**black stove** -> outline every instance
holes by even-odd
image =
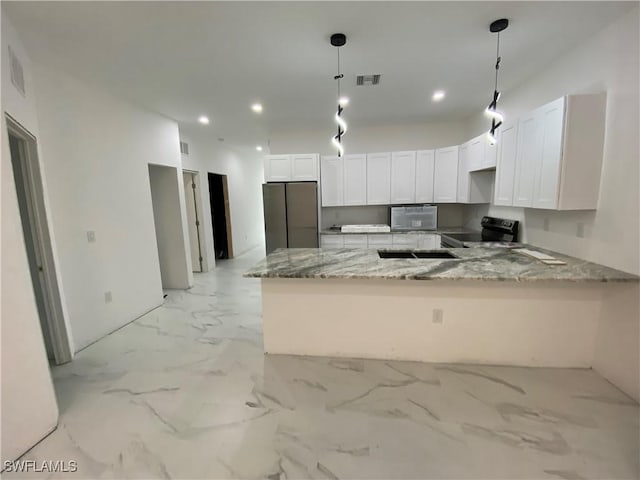
[[[519,222],[516,220],[503,219],[485,216],[481,221],[482,231],[478,233],[453,233],[441,234],[441,246],[445,248],[465,248],[464,242],[492,242],[506,245],[518,241],[518,232]]]

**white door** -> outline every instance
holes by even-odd
[[[400,204],[415,203],[415,183],[416,161],[416,151],[406,151],[404,152],[393,152],[391,158],[391,204]]]
[[[379,153],[367,154],[367,205],[386,205],[390,204],[391,163],[391,154],[387,152],[383,153]]]
[[[419,203],[430,203],[434,201],[433,189],[434,183],[434,160],[435,154],[434,150],[422,150],[417,152],[416,157],[416,171],[415,180],[416,202]]]
[[[498,146],[499,157],[496,168],[495,191],[494,205],[513,206],[515,167],[516,167],[517,149],[518,122],[515,121],[511,124],[507,124],[501,128],[500,138]]]
[[[541,158],[543,133],[539,111],[538,109],[520,120],[518,127],[517,154],[516,161],[514,183],[514,193],[513,206],[529,207],[533,206],[534,183],[536,172]]]
[[[460,145],[458,159],[458,172],[457,195],[457,203],[469,203],[469,160],[469,149],[471,142],[467,142],[467,143]]]
[[[558,197],[560,174],[560,166],[562,155],[562,147],[565,105],[565,98],[563,97],[542,107],[540,115],[542,131],[542,144],[540,160],[537,166],[533,203],[534,208],[554,209],[558,208]]]
[[[344,188],[343,205],[367,205],[367,199],[366,154],[354,154],[341,157],[343,163],[344,175]]]
[[[343,206],[343,164],[342,159],[335,156],[323,156],[321,159],[321,184],[322,206]]]
[[[434,203],[455,203],[457,195],[458,169],[458,146],[453,146],[436,150],[435,155],[434,182]]]
[[[291,160],[290,155],[270,155],[265,158],[265,180],[268,182],[285,182],[291,180]]]
[[[475,171],[483,168],[485,146],[485,142],[486,134],[479,135],[481,136],[476,137],[469,142],[469,147],[467,163],[468,171]]]
[[[296,154],[291,156],[291,181],[317,181],[317,168],[318,154]]]

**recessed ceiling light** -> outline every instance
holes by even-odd
[[[434,92],[432,96],[432,101],[437,102],[441,101],[445,96],[445,92],[442,90],[438,90]]]
[[[256,145],[256,149],[257,151],[261,151],[263,150],[262,146],[258,145],[257,147]]]
[[[252,111],[256,113],[262,113],[263,109],[263,107],[260,103],[256,103],[251,106]]]
[[[203,115],[198,118],[198,122],[204,125],[208,125],[209,123],[209,118],[206,116]]]

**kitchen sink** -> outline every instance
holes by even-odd
[[[384,250],[378,250],[379,257],[383,259],[414,259],[418,258],[423,259],[458,259],[458,257],[447,251],[442,250],[434,251],[408,251],[410,250],[402,251],[398,250],[394,251]]]

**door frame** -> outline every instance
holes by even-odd
[[[30,219],[34,228],[34,240],[42,255],[42,263],[44,290],[43,295],[47,317],[43,323],[47,326],[49,337],[51,341],[55,364],[62,364],[70,362],[73,358],[69,330],[65,321],[61,295],[57,276],[49,226],[47,218],[42,177],[38,155],[37,142],[36,138],[10,115],[5,113],[7,129],[7,141],[9,134],[23,141],[24,151],[23,165],[24,169],[26,197],[33,213]]]
[[[191,188],[194,200],[196,225],[197,238],[199,254],[200,273],[208,271],[208,267],[205,256],[206,251],[205,250],[204,232],[202,220],[203,212],[202,206],[201,191],[200,172],[182,168],[183,177],[185,173],[192,175],[192,183],[196,186]],[[189,194],[186,191],[185,194]]]

